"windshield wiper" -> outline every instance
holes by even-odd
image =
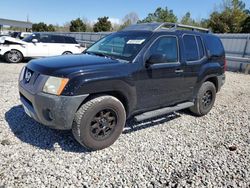
[[[107,55],[103,53],[97,52],[85,52],[85,54],[94,55],[102,57],[109,58],[113,60],[117,60],[117,59],[111,56]]]

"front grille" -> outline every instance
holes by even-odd
[[[24,73],[23,80],[23,81],[25,85],[34,85],[39,75],[40,74],[30,69],[26,68]]]

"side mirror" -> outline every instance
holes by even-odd
[[[161,54],[153,54],[153,56],[152,54],[146,62],[146,66],[148,66],[159,63],[165,63],[166,62],[166,58],[165,55]]]
[[[36,39],[32,39],[32,43],[38,43],[38,40]]]

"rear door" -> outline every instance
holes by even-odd
[[[193,100],[194,90],[198,80],[199,73],[203,64],[207,62],[206,54],[205,53],[205,49],[202,37],[198,35],[188,34],[184,34],[182,37],[183,45],[184,47],[183,52],[183,60],[185,65],[184,68],[183,74],[185,82],[186,87],[185,88],[186,97]]]
[[[49,46],[49,56],[61,55],[66,51],[66,47],[65,40],[63,36],[53,35],[51,35],[51,40]]]

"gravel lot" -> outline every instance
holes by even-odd
[[[250,187],[250,75],[246,75],[228,72],[226,84],[217,96],[215,107],[207,116],[199,118],[192,116],[186,112],[175,113],[139,124],[129,123],[118,141],[112,146],[104,150],[93,152],[88,152],[77,143],[69,131],[60,131],[52,130],[37,123],[27,116],[20,104],[18,95],[17,82],[19,72],[24,64],[12,64],[0,63],[0,187],[106,187],[196,187]]]

